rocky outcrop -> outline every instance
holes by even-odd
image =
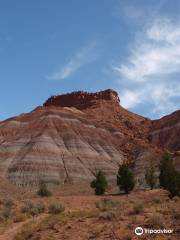
[[[120,101],[116,92],[110,89],[97,93],[87,93],[81,91],[49,98],[43,105],[28,113],[0,122],[0,175],[14,183],[22,186],[29,185],[33,186],[38,184],[41,179],[53,183],[59,183],[83,181],[90,182],[94,177],[98,170],[102,170],[111,184],[116,183],[116,175],[120,164],[125,161],[129,163],[135,174],[138,184],[138,188],[144,186],[144,173],[151,159],[156,159],[156,165],[158,165],[162,151],[149,142],[149,134],[153,144],[160,146],[157,131],[167,128],[167,124],[156,121],[152,122],[151,120],[130,112],[120,106]],[[172,124],[177,124],[176,117]],[[177,133],[177,127],[173,134]],[[178,142],[174,146],[178,147]]]
[[[67,94],[55,96],[51,96],[44,104],[44,106],[48,106],[65,107],[75,107],[79,109],[82,109],[87,108],[93,105],[99,100],[103,100],[112,101],[115,103],[119,104],[120,101],[118,95],[114,90],[108,89],[107,90],[94,93],[90,93],[81,91],[74,92]]]
[[[150,133],[150,141],[155,145],[161,148],[167,149],[171,151],[176,151],[180,150],[180,111],[177,111],[173,113],[158,120],[152,121],[152,127]]]

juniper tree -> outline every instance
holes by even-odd
[[[163,156],[160,163],[159,170],[160,170],[159,181],[161,187],[169,191],[170,193],[170,197],[179,196],[180,196],[180,172],[176,171],[173,162],[173,160],[170,154],[166,152]]]
[[[154,167],[152,162],[151,160],[149,168],[146,169],[145,178],[146,182],[149,186],[151,189],[152,190],[155,186],[157,182],[157,176],[156,176]]]
[[[43,197],[47,197],[52,195],[52,193],[48,190],[47,185],[44,181],[41,180],[39,183],[39,188],[37,192],[38,195]]]
[[[130,170],[128,164],[125,163],[123,164],[119,167],[117,178],[117,185],[119,186],[120,190],[122,190],[127,194],[131,191],[132,191],[135,185],[135,182],[133,174]]]
[[[105,175],[101,172],[103,171],[99,171],[96,175],[96,177],[91,183],[91,187],[95,189],[95,193],[96,195],[100,195],[104,194],[105,190],[106,191],[108,185]]]

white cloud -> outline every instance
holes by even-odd
[[[58,80],[64,79],[69,77],[78,70],[84,65],[89,63],[93,61],[97,58],[96,48],[96,44],[94,43],[92,43],[88,45],[79,49],[74,55],[72,55],[68,62],[62,67],[58,71],[54,72],[51,76],[48,76],[49,79]]]
[[[140,19],[144,18],[145,14],[145,10],[142,8],[138,7],[134,5],[125,5],[123,8],[123,12],[125,17],[130,19],[134,21],[134,20],[136,21]]]
[[[120,75],[120,83],[126,88],[122,94],[123,102],[124,106],[131,107],[135,107],[142,103],[148,103],[154,106],[152,112],[160,112],[164,114],[177,108],[177,98],[175,102],[174,98],[180,97],[180,79],[176,77],[180,75],[180,23],[174,23],[167,19],[158,19],[146,27],[143,32],[136,40],[126,63],[122,63],[112,67]]]
[[[121,100],[121,104],[126,108],[133,108],[137,104],[141,103],[141,100],[140,93],[133,91],[129,90],[125,90],[122,94],[120,93]]]
[[[141,3],[136,1],[136,2],[131,1],[131,2],[124,0],[115,0],[113,14],[115,17],[119,17],[125,21],[128,25],[130,27],[132,26],[133,28],[136,27],[144,25],[148,18],[148,20],[156,18],[157,15],[159,11],[164,4],[166,0],[153,1],[155,3],[151,3],[153,2],[151,1],[145,1],[145,4],[141,2]]]
[[[180,42],[180,29],[178,25],[179,24],[173,23],[168,19],[164,19],[163,21],[159,19],[158,18],[150,29],[147,29],[147,34],[148,38],[154,40],[158,42],[162,42],[166,43],[175,44],[178,42]]]

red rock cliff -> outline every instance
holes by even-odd
[[[162,119],[155,120],[152,122],[152,126],[150,134],[150,141],[155,145],[161,148],[163,148],[167,149],[171,151],[179,151],[180,149],[180,143],[179,139],[180,133],[180,110],[168,115],[161,118]]]
[[[69,107],[75,107],[79,109],[83,109],[88,107],[92,105],[98,100],[107,100],[112,101],[116,104],[120,104],[120,100],[117,93],[113,90],[109,89],[106,90],[94,93],[90,93],[82,91],[72,92],[72,93],[54,96],[52,96],[42,105],[45,106],[49,106],[54,105],[52,106]]]

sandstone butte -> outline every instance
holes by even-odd
[[[141,188],[145,186],[144,174],[145,170],[149,165],[150,161],[154,162],[155,166],[158,166],[161,155],[164,149],[169,150],[174,157],[177,168],[180,168],[180,143],[179,139],[180,133],[180,111],[175,112],[158,120],[151,120],[126,110],[120,104],[120,99],[115,91],[108,89],[108,90],[92,93],[80,91],[67,94],[50,97],[43,105],[36,108],[32,112],[13,117],[4,121],[0,122],[0,175],[19,186],[36,186],[41,179],[51,183],[82,182],[90,182],[94,177],[98,170],[102,170],[113,185],[116,181],[117,170],[120,164],[125,161],[129,163],[135,175],[137,183],[137,188]]]

